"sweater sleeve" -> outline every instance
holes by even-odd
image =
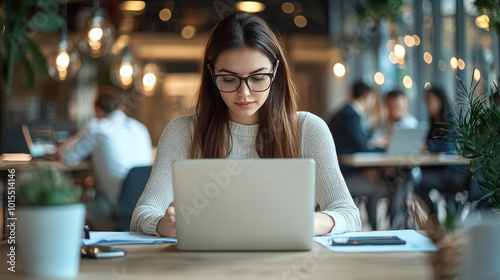
[[[316,164],[316,182],[315,195],[322,212],[332,217],[335,221],[335,225],[331,232],[335,234],[347,232],[358,231],[361,229],[361,221],[359,211],[353,201],[339,167],[338,160],[333,139],[328,127],[322,119],[310,113],[301,113],[301,122],[302,156],[305,158],[311,158],[315,160]]]
[[[156,155],[151,174],[144,191],[138,201],[131,220],[131,231],[139,231],[151,235],[159,235],[156,230],[157,225],[159,221],[165,214],[168,207],[173,201],[172,168],[172,164],[175,160],[188,158],[191,144],[191,129],[192,117],[182,116],[171,121],[167,126],[163,132],[158,145]]]

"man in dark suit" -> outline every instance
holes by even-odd
[[[329,127],[332,133],[335,143],[338,156],[347,155],[359,152],[382,152],[389,141],[379,141],[374,143],[370,143],[370,126],[368,116],[375,105],[376,101],[376,95],[370,87],[362,82],[358,81],[352,86],[352,101],[335,114],[329,123]],[[385,197],[389,197],[390,193],[389,189],[386,183],[380,175],[378,170],[371,168],[355,168],[341,164],[340,167],[352,196],[366,196],[368,199],[367,203],[368,219],[373,228],[376,229],[376,206],[378,200]]]

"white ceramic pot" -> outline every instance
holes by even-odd
[[[19,250],[19,264],[22,270],[28,275],[55,278],[71,278],[76,276],[79,270],[82,239],[82,235],[85,217],[85,206],[82,204],[69,204],[71,205],[20,207],[17,209],[17,213],[16,243]]]
[[[500,280],[500,219],[496,218],[490,219],[471,226],[465,229],[464,236],[465,246],[462,255],[463,262],[461,266],[460,280],[468,280],[472,279],[477,280]]]

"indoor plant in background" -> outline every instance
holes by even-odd
[[[62,277],[75,277],[79,270],[81,241],[85,217],[85,206],[79,202],[80,195],[70,178],[64,174],[56,167],[40,167],[33,173],[23,172],[24,179],[20,180],[16,190],[17,208],[17,217],[16,242],[19,249],[20,266],[26,274],[51,278]]]
[[[496,85],[489,96],[475,93],[479,83],[472,84],[468,90],[460,80],[463,90],[459,90],[458,101],[459,108],[458,112],[454,111],[449,122],[441,123],[449,126],[448,131],[458,145],[458,153],[465,158],[470,159],[469,169],[473,179],[475,179],[485,195],[479,200],[487,200],[496,210],[500,209],[500,107],[498,85]]]
[[[457,106],[459,106],[458,112],[453,111],[449,121],[439,123],[449,126],[445,129],[458,145],[458,154],[470,160],[469,168],[472,179],[476,180],[484,195],[480,199],[490,203],[497,217],[492,219],[474,220],[469,220],[466,225],[457,232],[452,229],[443,230],[435,217],[431,217],[428,222],[427,232],[438,248],[431,259],[434,266],[434,279],[451,279],[457,276],[459,280],[474,279],[500,279],[500,240],[500,109],[500,96],[498,84],[496,85],[489,96],[475,93],[479,83],[472,83],[468,90],[460,79],[459,81],[464,91],[459,90]],[[452,215],[448,215],[448,221],[458,221]],[[452,214],[461,214],[452,210]]]

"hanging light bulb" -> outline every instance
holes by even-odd
[[[127,45],[122,49],[121,53],[116,56],[112,65],[111,80],[115,85],[124,89],[128,89],[132,87],[134,83],[138,78],[140,74],[141,64],[139,60],[132,54]]]
[[[48,55],[47,58],[47,67],[49,76],[55,80],[63,81],[67,79],[72,78],[78,71],[81,65],[80,61],[79,52],[69,41],[62,39],[56,52]]]
[[[56,80],[63,81],[73,77],[78,71],[81,65],[80,60],[79,52],[68,39],[67,24],[67,8],[66,3],[63,9],[64,24],[63,25],[61,35],[61,40],[57,49],[56,52],[52,53],[47,56],[47,68],[49,75],[52,78]]]
[[[100,57],[108,53],[113,44],[114,28],[109,21],[104,18],[103,13],[98,0],[94,0],[94,15],[88,22],[82,33],[83,39],[80,41],[79,46],[80,49],[94,58]]]
[[[156,64],[150,63],[146,65],[145,66],[142,72],[142,81],[138,82],[137,85],[136,90],[141,91],[144,95],[148,96],[152,96],[160,85],[162,76],[161,72]]]

